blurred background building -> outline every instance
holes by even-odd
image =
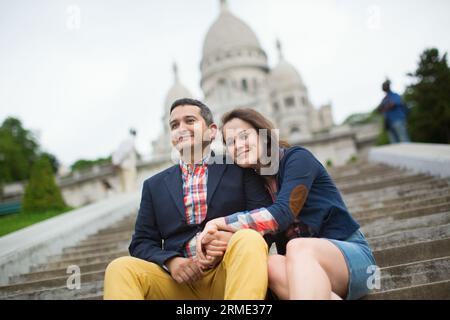
[[[293,144],[301,144],[311,149],[323,164],[344,165],[359,152],[375,142],[379,131],[376,125],[353,127],[344,125],[336,126],[334,121],[331,103],[316,108],[309,98],[307,87],[295,66],[285,59],[281,42],[277,39],[278,61],[272,68],[268,63],[268,57],[257,36],[250,26],[234,14],[230,9],[226,1],[222,0],[220,4],[220,13],[209,29],[204,40],[200,68],[201,76],[200,85],[204,97],[193,97],[204,101],[212,110],[215,120],[218,124],[222,115],[235,108],[254,108],[269,118],[280,131],[280,137]],[[170,106],[175,99],[193,96],[188,88],[180,79],[178,67],[175,63],[173,67],[174,81],[168,92],[163,107],[163,131],[153,143],[153,153],[160,155],[170,155],[171,150],[170,135],[168,123]],[[213,146],[216,151],[221,151],[221,138],[218,137]]]

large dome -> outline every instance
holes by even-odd
[[[230,50],[244,48],[248,48],[261,49],[261,47],[255,33],[251,29],[245,22],[235,16],[225,7],[223,7],[218,18],[209,29],[205,38],[203,49],[203,57]]]

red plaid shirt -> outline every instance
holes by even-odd
[[[207,210],[207,198],[208,162],[209,156],[207,156],[199,163],[194,165],[188,164],[180,160],[180,167],[182,172],[183,190],[186,220],[188,224],[199,224],[206,218]],[[194,257],[196,253],[196,241],[197,237],[195,236],[186,244],[184,253],[185,257]]]

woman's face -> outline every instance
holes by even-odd
[[[223,125],[223,134],[227,150],[227,151],[231,156],[236,164],[244,168],[256,168],[257,166],[261,148],[260,144],[260,140],[257,132],[249,123],[237,118],[235,118]]]

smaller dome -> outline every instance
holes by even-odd
[[[164,103],[166,109],[176,100],[182,98],[192,98],[193,96],[189,90],[180,82],[178,75],[178,69],[176,64],[173,65],[174,79],[175,79],[174,83],[167,93],[165,101],[165,105]]]
[[[192,98],[192,95],[188,89],[179,82],[175,82],[166,95],[165,106],[169,106],[176,100],[182,98]]]
[[[278,65],[271,70],[268,79],[270,87],[274,89],[288,89],[294,87],[299,87],[304,88],[304,84],[299,74],[293,65],[289,63],[282,59],[278,64]]]
[[[270,71],[268,81],[271,88],[277,90],[294,88],[296,87],[305,88],[303,81],[300,75],[294,66],[286,61],[284,58],[280,41],[278,39],[276,43],[279,54],[279,64]]]

